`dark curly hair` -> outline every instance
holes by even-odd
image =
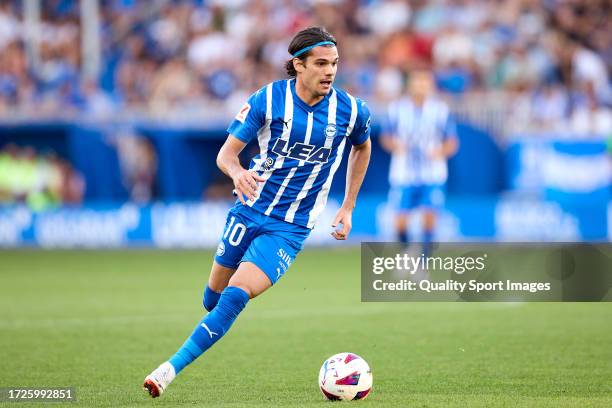
[[[300,50],[319,42],[328,41],[332,42],[335,46],[337,42],[334,36],[328,32],[322,27],[309,27],[297,33],[291,41],[288,48],[288,52],[292,55]],[[293,57],[287,61],[285,66],[287,74],[291,77],[296,77],[297,73],[293,64]],[[294,58],[298,58],[304,62],[311,53],[310,50]]]

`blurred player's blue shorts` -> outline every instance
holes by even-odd
[[[417,185],[391,188],[389,200],[396,211],[407,211],[422,207],[432,209],[439,209],[444,205],[445,193],[444,186],[439,184],[424,184]]]
[[[273,284],[285,273],[303,246],[304,241],[309,235],[311,230],[307,228],[264,215],[241,203],[237,202],[229,211],[224,231],[216,252],[215,261],[219,264],[228,268],[237,269],[240,262],[251,262],[263,270]]]

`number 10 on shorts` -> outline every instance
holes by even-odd
[[[246,231],[246,226],[241,223],[235,223],[235,216],[231,216],[229,224],[223,236],[223,239],[228,239],[228,243],[233,246],[239,245],[243,238]]]

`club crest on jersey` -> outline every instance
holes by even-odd
[[[333,138],[336,136],[337,132],[336,125],[331,123],[326,126],[325,131],[326,138]]]
[[[314,145],[298,142],[293,143],[292,145],[288,147],[288,141],[280,138],[276,141],[272,151],[280,156],[312,163],[326,163],[331,153],[331,148],[323,147],[318,147]]]
[[[225,253],[225,246],[223,242],[220,242],[217,248],[216,255],[219,256],[223,256]]]

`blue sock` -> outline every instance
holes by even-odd
[[[404,244],[408,244],[410,242],[410,238],[408,232],[405,230],[398,232],[398,238],[400,243]]]
[[[206,284],[205,291],[203,297],[203,305],[206,310],[210,312],[214,309],[218,302],[221,295],[221,293],[218,293],[214,291],[207,285]]]
[[[196,327],[191,335],[177,352],[169,360],[175,369],[176,375],[185,367],[190,364],[202,354],[224,335],[230,328],[237,317],[244,308],[249,300],[248,294],[242,289],[237,287],[229,286],[222,292],[218,303],[214,310],[207,314]]]
[[[433,235],[433,231],[424,230],[423,235],[423,255],[428,258],[431,254],[432,248]]]

